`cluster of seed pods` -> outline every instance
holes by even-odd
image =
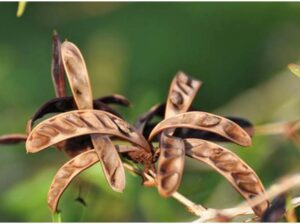
[[[173,78],[166,103],[155,106],[138,119],[135,125],[130,125],[108,104],[116,104],[127,106],[130,102],[124,97],[116,94],[93,100],[91,87],[87,70],[81,51],[73,43],[66,41],[61,43],[56,33],[53,34],[52,76],[56,97],[47,102],[32,116],[27,125],[27,134],[14,134],[0,137],[0,143],[16,143],[26,141],[26,148],[28,153],[35,153],[53,146],[65,152],[72,158],[60,168],[54,178],[48,194],[48,205],[53,213],[57,210],[59,200],[64,191],[76,176],[99,161],[107,181],[113,190],[121,193],[124,189],[126,184],[124,167],[122,163],[121,157],[125,157],[136,163],[143,164],[145,174],[150,170],[154,171],[158,192],[165,197],[169,197],[178,190],[184,170],[185,156],[204,162],[226,178],[233,187],[247,200],[264,193],[264,188],[260,180],[254,171],[234,153],[211,141],[229,141],[242,146],[247,146],[251,145],[252,126],[248,121],[241,118],[223,117],[208,113],[194,110],[191,105],[202,83],[180,72]],[[267,200],[252,208],[256,215],[260,217],[269,205]],[[66,96],[65,74],[72,92],[72,96]],[[37,120],[50,113],[56,113],[56,115],[42,121],[35,126]],[[121,143],[115,144],[114,139],[122,140],[131,143],[130,145]],[[155,116],[163,118],[159,123],[151,122]],[[158,141],[160,145],[156,148],[152,145]],[[154,167],[157,161],[157,168]]]

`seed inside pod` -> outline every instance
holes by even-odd
[[[179,92],[174,90],[174,91],[171,92],[170,98],[169,98],[171,102],[176,108],[180,109],[180,108],[183,104],[184,100],[182,94]]]
[[[211,127],[219,124],[221,120],[221,119],[215,116],[209,115],[205,115],[205,117],[200,121],[200,125],[206,127]]]

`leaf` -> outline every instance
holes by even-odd
[[[36,152],[67,139],[83,135],[92,134],[112,135],[130,142],[141,147],[149,153],[151,150],[149,145],[142,135],[135,131],[135,129],[123,120],[113,115],[103,111],[95,110],[77,110],[75,111],[67,112],[50,118],[42,122],[33,129],[31,133],[30,133],[26,142],[26,148],[28,152],[32,153]]]
[[[295,64],[291,63],[292,64],[288,64],[288,67],[291,72],[295,75],[299,77],[300,77],[300,65]]]
[[[25,1],[21,1],[18,3],[18,7],[16,16],[19,17],[20,17],[24,14],[26,6],[27,3]]]
[[[240,127],[235,123],[223,117],[208,113],[204,112],[186,112],[161,121],[152,131],[150,134],[149,139],[150,140],[152,139],[161,132],[168,129],[173,128],[187,128],[201,130],[211,132],[219,135],[231,141],[243,146],[247,146],[251,145],[251,139],[249,135]]]
[[[265,191],[263,186],[259,178],[253,170],[241,159],[236,155],[230,151],[225,148],[211,142],[198,139],[186,139],[184,140],[186,152],[188,156],[203,162],[209,165],[229,181],[230,184],[247,200],[249,200],[264,193]],[[260,217],[268,207],[268,202],[267,200],[252,208],[254,209],[252,210]]]

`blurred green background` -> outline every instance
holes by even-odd
[[[300,107],[300,79],[288,72],[286,67],[289,62],[297,62],[300,58],[300,3],[108,3],[28,3],[24,15],[16,19],[17,3],[0,3],[0,109],[1,121],[0,134],[24,132],[26,121],[43,102],[55,96],[50,75],[51,55],[51,36],[54,29],[58,31],[62,39],[67,39],[77,44],[85,57],[90,76],[95,97],[116,93],[125,94],[133,104],[130,108],[121,110],[129,122],[133,122],[139,114],[150,108],[153,104],[164,101],[167,95],[170,82],[177,71],[182,70],[196,78],[203,80],[204,84],[193,105],[203,110],[220,114],[246,116],[256,124],[297,118]],[[63,221],[191,221],[197,218],[188,213],[185,208],[174,200],[161,198],[155,189],[142,187],[140,178],[127,173],[127,187],[123,194],[116,193],[109,189],[97,164],[74,181],[64,195],[59,206]],[[0,169],[0,221],[51,221],[51,215],[47,206],[47,192],[53,177],[58,169],[67,159],[61,152],[51,149],[35,154],[26,154],[24,144],[16,146],[1,146]],[[255,169],[267,187],[282,175],[299,171],[300,152],[294,144],[279,136],[256,136],[252,147],[247,149],[232,145],[227,145]],[[195,202],[218,208],[230,207],[243,200],[222,177],[203,164],[187,159],[184,177],[179,191]],[[87,208],[75,201],[79,193],[87,202]]]

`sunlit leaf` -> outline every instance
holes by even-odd
[[[27,3],[24,1],[20,1],[18,5],[18,7],[16,16],[19,17],[20,17],[24,14],[26,6]]]
[[[289,70],[294,74],[299,77],[300,77],[300,65],[294,64],[292,63],[288,65]]]

